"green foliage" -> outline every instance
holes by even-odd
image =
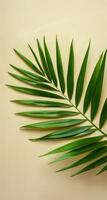
[[[101,129],[105,123],[107,119],[107,97],[104,103],[100,117],[100,120],[99,125]]]
[[[73,94],[74,84],[74,55],[73,44],[73,40],[70,47],[69,60],[68,66],[67,79],[67,91],[69,99],[70,101],[71,99]]]
[[[75,167],[85,164],[80,170],[71,175],[72,176],[83,173],[87,171],[91,170],[100,166],[103,167],[96,174],[100,174],[107,171],[107,146],[106,133],[102,129],[104,125],[107,121],[107,97],[104,101],[103,106],[100,102],[102,91],[104,77],[104,73],[106,64],[106,57],[107,51],[103,52],[100,56],[94,69],[86,89],[83,102],[83,112],[79,110],[78,106],[81,100],[83,94],[85,81],[85,76],[87,69],[89,56],[90,46],[90,41],[86,51],[81,67],[77,81],[75,79],[74,69],[75,67],[75,57],[73,39],[71,43],[69,53],[67,73],[67,77],[65,77],[63,70],[63,64],[60,46],[57,37],[56,40],[56,64],[57,74],[54,66],[51,53],[48,47],[45,37],[43,39],[43,48],[38,39],[37,40],[37,48],[39,55],[39,57],[29,44],[28,46],[35,60],[35,64],[29,59],[17,50],[14,50],[17,55],[22,61],[26,63],[30,70],[26,70],[22,67],[18,67],[11,65],[12,69],[16,71],[16,73],[9,72],[9,75],[21,82],[28,85],[28,87],[9,85],[8,86],[16,91],[27,94],[36,96],[36,99],[30,99],[12,100],[12,102],[16,103],[21,105],[32,106],[35,110],[21,112],[15,113],[21,116],[45,119],[39,122],[25,125],[21,127],[22,129],[41,130],[49,130],[50,132],[41,137],[29,139],[30,141],[35,142],[37,141],[69,139],[69,142],[46,153],[42,156],[57,154],[63,153],[56,159],[52,161],[50,164],[69,159],[70,163],[69,165],[57,170],[57,172],[66,170],[70,170]],[[97,114],[99,114],[99,127],[93,122]],[[89,107],[90,105],[90,118],[87,117],[86,113]],[[98,113],[99,106],[102,106],[101,112],[102,113]],[[75,105],[72,100],[72,99],[73,95],[75,98]],[[77,157],[77,159],[74,163],[73,158]],[[74,85],[76,81],[76,88],[74,91]],[[42,110],[35,109],[38,107]],[[96,135],[92,136],[95,131]],[[40,96],[43,99],[39,99]],[[78,156],[82,156],[80,158]]]

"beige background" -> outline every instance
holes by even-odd
[[[102,50],[106,49],[107,45],[107,0],[102,0],[43,0],[0,0],[0,69],[0,136],[0,200],[63,200],[68,199],[90,200],[107,200],[107,174],[98,177],[94,176],[92,172],[72,178],[69,178],[69,172],[57,174],[54,171],[56,170],[56,166],[48,166],[47,164],[50,158],[41,159],[36,156],[44,152],[55,146],[60,143],[49,143],[45,142],[41,143],[30,143],[27,138],[35,137],[35,134],[30,132],[22,132],[19,127],[33,120],[19,117],[12,114],[26,109],[24,108],[9,102],[10,99],[24,98],[24,96],[8,89],[5,85],[7,83],[18,83],[14,80],[6,73],[10,70],[9,63],[17,64],[19,63],[12,50],[13,47],[18,48],[30,56],[30,54],[25,44],[29,42],[34,46],[34,39],[37,37],[41,38],[45,34],[48,39],[48,43],[51,48],[54,58],[54,43],[55,35],[57,34],[59,38],[63,56],[63,62],[66,69],[66,61],[68,52],[69,43],[73,37],[75,41],[76,57],[77,57],[76,68],[76,77],[77,77],[81,61],[89,40],[90,38],[92,42],[90,57],[90,66],[87,74],[86,83],[90,76],[95,61]],[[105,96],[107,96],[106,83],[106,77],[104,81],[103,93],[101,101],[103,101]],[[105,78],[107,74],[107,69],[106,71]]]

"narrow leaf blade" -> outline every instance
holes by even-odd
[[[53,91],[57,91],[55,88],[44,82],[38,82],[38,80],[36,80],[32,79],[32,80],[23,76],[22,76],[12,73],[9,72],[9,76],[10,75],[14,78],[22,82],[37,88],[40,88]]]
[[[103,53],[102,53],[96,65],[90,80],[86,91],[84,101],[83,110],[84,114],[86,112],[88,108],[90,103],[91,103],[92,96],[93,96],[96,84],[98,77],[99,72],[101,67],[101,64]]]
[[[17,67],[15,66],[10,64],[11,67],[15,70],[27,77],[29,77],[29,78],[37,81],[38,80],[39,81],[48,82],[50,81],[47,81],[45,77],[38,75],[29,71],[23,69],[19,67]]]
[[[37,38],[37,41],[38,49],[41,60],[43,69],[44,69],[44,72],[49,80],[51,81],[51,78],[49,70],[45,57],[44,53],[40,44],[39,40]]]
[[[83,92],[83,88],[84,84],[85,76],[87,66],[89,53],[90,46],[90,42],[89,44],[83,61],[79,75],[77,81],[76,87],[76,91],[75,98],[76,105],[77,107],[79,103]]]
[[[107,97],[106,99],[103,106],[100,117],[99,127],[102,128],[105,123],[107,120]]]
[[[107,171],[107,164],[96,174],[98,175],[106,171]]]
[[[79,171],[72,175],[70,176],[74,176],[85,172],[93,169],[107,162],[107,156],[105,156],[103,157],[99,159],[98,159],[85,167]]]
[[[106,57],[107,51],[106,51],[103,58],[100,71],[98,77],[96,84],[95,90],[94,91],[94,95],[92,96],[91,105],[91,119],[92,121],[95,117],[98,110],[101,96],[103,83],[104,76],[104,72],[106,60]]]
[[[78,135],[90,129],[90,126],[84,126],[80,127],[71,127],[66,129],[55,131],[44,136],[33,140],[37,141],[35,140],[40,140],[55,139],[59,139],[63,138],[72,137],[76,135]]]
[[[70,47],[69,60],[68,66],[67,79],[67,91],[69,99],[70,101],[71,99],[73,94],[74,84],[74,56],[73,43],[73,39]]]
[[[77,156],[78,156],[85,153],[96,150],[100,149],[100,148],[105,146],[106,144],[107,146],[107,140],[103,141],[99,142],[99,141],[95,143],[88,145],[84,147],[84,146],[78,149],[71,151],[67,151],[69,152],[65,153],[62,155],[57,159],[51,162],[52,163],[61,161],[67,159]]]
[[[39,74],[41,74],[41,72],[29,59],[23,55],[18,51],[15,49],[14,48],[15,53],[26,63],[29,67]]]
[[[77,125],[84,122],[86,120],[80,119],[64,119],[60,120],[54,120],[42,122],[32,124],[28,124],[28,125],[22,127],[22,128],[29,129],[54,129],[66,127],[71,126]]]
[[[84,157],[75,162],[74,162],[71,164],[57,171],[58,172],[70,169],[74,167],[76,167],[91,161],[95,159],[96,159],[102,155],[104,155],[107,151],[107,147],[103,147],[100,149],[96,149],[98,150],[93,151]]]
[[[54,69],[54,68],[50,54],[45,40],[45,36],[44,39],[44,46],[46,58],[48,66],[48,68],[50,72],[51,77],[55,85],[56,87],[57,85],[57,80],[56,75]]]
[[[14,86],[10,85],[6,85],[16,91],[27,94],[38,96],[47,97],[59,99],[63,99],[64,98],[59,95],[51,92],[40,90],[29,88]]]
[[[44,72],[40,63],[34,51],[30,45],[28,43],[28,46],[32,53],[39,67],[42,74],[44,75]]]
[[[32,117],[37,118],[35,117],[44,118],[58,118],[72,116],[79,114],[76,112],[69,111],[63,110],[42,110],[40,111],[31,111],[23,112],[15,113],[18,115],[30,117]]]
[[[47,107],[55,107],[62,108],[66,108],[73,107],[71,105],[64,103],[52,101],[47,101],[49,100],[45,101],[47,100],[35,100],[31,99],[29,100],[23,99],[25,100],[12,100],[10,101],[18,104],[19,104],[31,106]]]
[[[63,71],[62,60],[59,46],[57,38],[56,39],[56,54],[57,68],[58,75],[60,87],[63,93],[65,92],[65,84]]]
[[[104,136],[98,136],[94,137],[86,138],[78,140],[77,140],[73,142],[67,144],[53,150],[48,152],[49,153],[47,153],[43,155],[47,155],[59,153],[61,152],[74,150],[78,149],[82,147],[84,147],[88,145],[92,144],[101,140],[101,138],[102,140]]]

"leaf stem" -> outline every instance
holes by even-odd
[[[62,96],[63,96],[65,100],[66,100],[79,112],[88,122],[92,124],[93,128],[94,127],[105,136],[107,136],[101,129],[92,122],[89,118],[84,115],[84,113],[83,113],[79,110],[77,106],[76,106],[63,94],[62,94],[63,93],[59,90],[59,88],[54,85],[54,86],[58,92],[60,92]],[[50,83],[53,85],[53,84],[51,81]]]
[[[105,136],[107,136],[107,134],[105,133],[97,126],[87,117],[84,115],[85,114],[81,112],[78,108],[78,107],[73,104],[68,98],[68,97],[65,96],[58,87],[58,86],[55,85],[54,82],[51,81],[47,78],[49,77],[46,77],[45,73],[43,76],[46,80],[47,81],[49,82],[47,83],[52,85],[52,87],[54,87],[57,92],[61,93],[61,94],[65,100],[67,100],[72,106],[73,107],[86,119],[89,123],[92,123],[90,124],[94,127],[101,133]]]
[[[105,136],[107,136],[101,129],[92,122],[89,118],[84,115],[85,114],[81,112],[78,108],[79,107],[76,107],[71,101],[70,102],[69,99],[67,97],[63,95],[68,102],[69,100],[69,103],[83,116],[89,123],[90,123],[99,131]]]
[[[77,111],[80,112],[81,115],[89,122],[99,131],[105,136],[107,136],[100,128],[97,127],[99,126],[97,126],[87,117],[74,105],[71,103],[72,106],[76,108],[75,109],[79,110]]]

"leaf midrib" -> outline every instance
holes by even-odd
[[[68,101],[69,104],[70,102],[70,105],[76,109],[89,123],[91,123],[92,126],[96,128],[96,130],[97,130],[105,136],[107,136],[106,133],[105,133],[97,126],[86,116],[85,115],[85,114],[80,111],[68,98],[64,95],[58,87],[54,85],[54,83],[49,81],[45,75],[43,76],[47,79],[45,80],[48,80],[53,87],[62,95],[64,99]]]

